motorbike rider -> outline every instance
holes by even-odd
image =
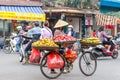
[[[104,26],[101,26],[98,31],[98,37],[100,41],[101,41],[103,45],[106,45],[107,43],[108,47],[107,52],[110,52],[112,44],[111,41],[105,39],[108,38],[106,39],[111,38],[113,37],[111,36],[106,34],[106,32],[104,30]]]
[[[22,43],[23,39],[21,35],[24,33],[24,29],[23,31],[22,26],[17,26],[18,33],[17,36],[13,37],[13,38],[17,37],[18,39],[17,43],[16,44],[16,52],[19,52],[21,41]]]
[[[35,27],[31,29],[29,29],[27,33],[27,37],[31,37],[32,38],[30,42],[28,44],[25,49],[25,55],[24,55],[26,59],[24,60],[26,60],[25,63],[28,62],[28,55],[29,55],[28,51],[30,51],[32,43],[40,39],[41,33],[41,29],[38,22],[35,22],[34,25]]]

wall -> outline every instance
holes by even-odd
[[[79,27],[79,18],[67,17],[66,20],[68,22],[70,22],[68,23],[74,26],[74,30],[77,32],[79,32],[80,28]]]
[[[81,31],[82,33],[81,28],[82,28],[80,22],[81,24],[81,22],[80,18],[72,17],[66,17],[66,21],[71,25],[73,25],[74,29],[74,32],[75,30],[77,34],[77,38],[81,38]]]

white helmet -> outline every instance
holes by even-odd
[[[73,28],[73,26],[72,25],[68,25],[68,28]]]
[[[22,26],[17,26],[16,28],[18,29],[22,29]]]

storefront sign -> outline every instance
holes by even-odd
[[[93,21],[92,14],[86,14],[85,17],[85,25],[93,25]]]
[[[30,13],[16,12],[4,12],[0,11],[0,19],[6,19],[19,20],[23,20],[36,21],[45,21],[45,14],[36,14]]]

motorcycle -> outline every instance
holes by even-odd
[[[116,45],[115,40],[111,39],[107,39],[110,41],[111,41],[112,45],[110,51],[112,52],[109,52],[107,51],[108,45],[105,45],[101,44],[94,47],[90,47],[89,49],[96,58],[101,57],[107,57],[111,56],[113,59],[117,59],[118,55],[117,43]]]
[[[10,36],[10,46],[11,46],[11,52],[16,52],[16,44],[17,44],[18,38],[16,37],[15,36],[17,36],[17,34],[16,33],[11,33],[11,36]],[[13,38],[14,36],[15,38]]]
[[[18,36],[17,35],[16,33],[11,33],[10,39],[5,41],[5,43],[3,47],[3,52],[5,53],[9,53],[9,54],[13,52],[16,52],[16,44],[18,40],[18,38],[14,36]],[[14,37],[16,38],[13,38]]]

